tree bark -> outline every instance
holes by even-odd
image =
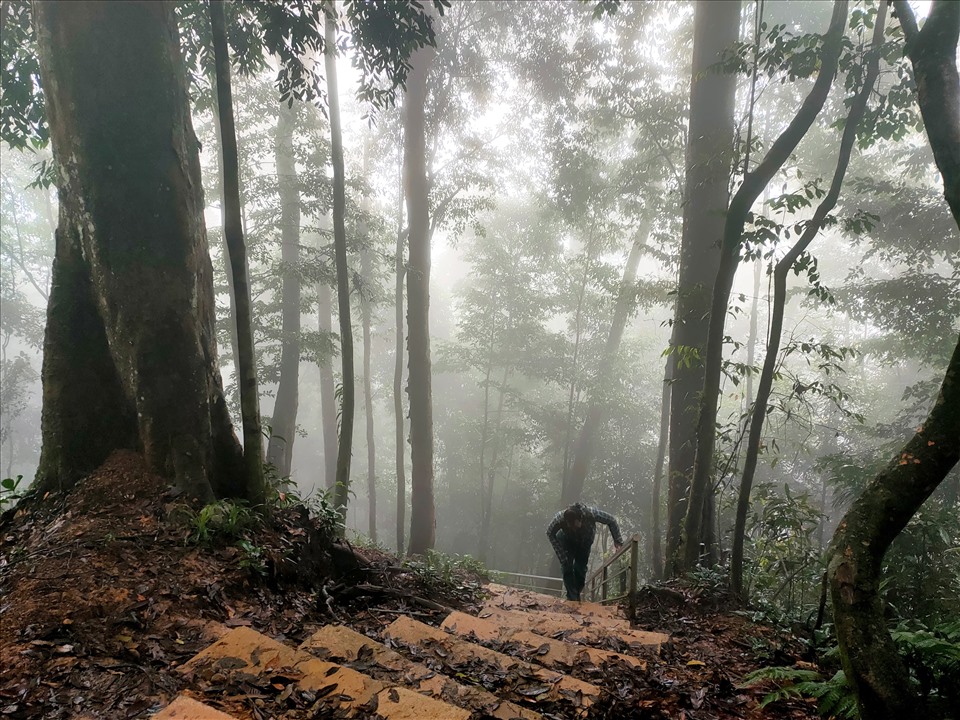
[[[332,491],[336,485],[338,433],[335,382],[333,367],[333,355],[321,362],[319,367],[320,375],[321,416],[324,458],[324,480],[327,491]],[[318,318],[320,333],[332,334],[332,307],[331,288],[322,281],[318,285]]]
[[[434,47],[426,46],[415,51],[411,57],[411,70],[408,77],[404,102],[405,172],[405,188],[409,233],[409,260],[407,274],[408,312],[408,329],[410,428],[412,468],[411,521],[409,554],[422,554],[433,547],[435,539],[435,515],[433,481],[433,430],[429,314],[430,255],[428,185],[426,166],[425,113],[428,74],[436,53]]]
[[[704,501],[711,487],[722,364],[724,333],[728,301],[739,261],[739,252],[744,225],[753,204],[799,144],[823,108],[837,70],[846,23],[848,0],[835,0],[832,19],[824,40],[820,69],[813,87],[789,125],[777,139],[755,171],[748,173],[731,201],[725,220],[719,268],[713,290],[705,358],[704,381],[696,432],[696,455],[678,562],[681,570],[691,569],[699,562],[703,540],[701,536]]]
[[[345,525],[349,493],[355,401],[354,359],[350,304],[350,283],[347,259],[347,242],[345,224],[345,177],[336,65],[335,20],[328,15],[325,21],[325,47],[324,51],[331,136],[331,159],[333,167],[333,207],[334,241],[339,323],[340,329],[342,377],[340,427],[334,494],[334,505],[338,510]]]
[[[795,244],[775,266],[773,279],[774,295],[766,353],[753,408],[738,498],[731,562],[731,583],[734,593],[746,601],[746,591],[743,581],[743,561],[746,523],[750,505],[750,495],[759,454],[763,428],[779,354],[786,300],[788,276],[797,260],[819,233],[837,202],[856,139],[857,132],[879,73],[879,53],[884,40],[886,5],[880,4],[863,85],[853,99],[844,126],[839,149],[837,163],[830,188]]]
[[[281,206],[281,261],[283,273],[281,295],[281,343],[280,376],[272,420],[272,429],[268,447],[267,459],[274,467],[279,477],[289,476],[296,430],[298,398],[300,352],[300,280],[298,267],[300,244],[300,205],[299,184],[293,150],[293,135],[296,113],[284,102],[280,104],[275,140],[275,152],[279,198]]]
[[[588,411],[574,450],[574,461],[564,491],[561,505],[565,507],[581,499],[590,464],[597,450],[597,444],[606,420],[607,404],[603,396],[606,386],[613,382],[612,372],[616,361],[626,324],[633,309],[633,297],[635,290],[636,277],[642,250],[647,240],[652,225],[645,219],[638,230],[627,259],[610,329],[594,382],[594,394],[591,398]]]
[[[240,449],[229,420],[216,359],[212,271],[207,250],[197,141],[193,132],[175,16],[169,3],[36,2],[33,8],[53,151],[58,165],[59,223],[44,343],[42,435],[43,444],[36,482],[40,491],[66,490],[118,448],[139,449],[157,472],[175,479],[188,495],[205,503],[217,496],[245,496],[252,489],[237,481],[243,475]]]
[[[714,72],[710,70],[739,37],[740,1],[696,2],[694,21],[694,51],[690,97],[690,118],[685,163],[686,172],[680,264],[675,314],[672,334],[669,445],[666,561],[668,575],[678,571],[675,555],[679,546],[696,451],[695,435],[697,404],[703,385],[703,358],[708,330],[709,302],[719,260],[719,246],[728,199],[728,187],[733,159],[736,80],[734,75]]]
[[[879,590],[883,558],[891,543],[960,459],[960,338],[947,368],[937,400],[925,422],[854,503],[839,524],[830,547],[828,570],[838,638],[845,675],[856,691],[861,716],[881,720],[929,718],[926,706],[913,694],[908,673],[887,630]],[[940,0],[934,3],[921,31],[907,1],[896,0],[895,9],[907,41],[907,53],[913,65],[919,103],[928,138],[944,182],[945,197],[960,228],[960,83],[956,61],[960,19],[960,4]]]

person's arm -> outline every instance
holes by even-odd
[[[561,527],[562,513],[557,513],[548,526],[546,533],[549,540],[562,566],[568,565],[569,560],[563,546],[559,541],[558,534]]]
[[[618,524],[614,516],[596,508],[589,508],[594,520],[607,525],[611,533],[614,543],[617,548],[621,547],[624,543]]]

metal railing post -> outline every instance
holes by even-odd
[[[607,599],[608,566],[604,565],[602,569],[601,592],[601,598],[603,602]]]
[[[637,603],[638,575],[639,553],[639,545],[637,537],[635,536],[631,539],[628,605],[630,615],[629,620],[632,625],[634,621]]]

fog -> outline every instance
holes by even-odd
[[[691,2],[624,3],[610,16],[579,2],[454,2],[438,24],[438,54],[427,79],[426,132],[432,230],[430,292],[436,550],[484,558],[491,569],[548,575],[553,554],[543,530],[561,503],[561,487],[573,464],[578,435],[594,404],[603,417],[581,499],[616,515],[625,535],[639,534],[645,549],[666,529],[668,478],[663,467],[660,497],[652,497],[661,431],[661,399],[675,319],[683,222],[694,16]],[[915,105],[904,87],[903,57],[888,54],[835,209],[789,281],[783,334],[748,520],[753,564],[817,561],[849,502],[927,415],[960,328],[960,243]],[[281,277],[291,270],[301,277],[301,357],[290,489],[314,500],[326,493],[320,367],[328,363],[341,384],[335,301],[331,337],[319,328],[316,284],[332,282],[329,133],[325,112],[296,101],[293,143],[302,206],[299,230],[302,268],[282,264],[275,139],[279,106],[272,67],[234,77],[243,206],[259,367],[262,417],[270,423],[279,380]],[[347,525],[352,541],[371,544],[365,417],[373,416],[376,469],[376,543],[394,549],[397,517],[394,373],[396,354],[394,275],[401,170],[401,92],[395,107],[374,108],[356,96],[361,78],[347,51],[339,61],[346,167],[357,401]],[[871,29],[853,22],[847,32],[851,49],[819,117],[756,202],[728,305],[713,482],[719,558],[728,559],[747,425],[771,321],[772,269],[812,217],[835,169],[841,130]],[[54,245],[57,190],[29,187],[50,149],[25,152],[2,148],[2,474],[31,481],[39,459],[43,330]],[[733,146],[728,179],[731,196],[789,123],[816,79],[802,48],[782,38],[826,31],[831,3],[766,2],[758,75],[753,81],[755,3],[742,5],[740,65],[712,71],[736,77]],[[222,241],[216,121],[209,105],[194,110],[193,124],[201,145],[207,231],[214,266],[221,371],[237,429],[239,412]],[[371,302],[370,379],[373,407],[364,406],[360,299]],[[619,297],[630,306],[623,338],[611,354],[608,339]],[[645,222],[649,227],[630,288],[621,283],[628,256]],[[488,547],[482,537],[483,491],[492,482]],[[952,545],[959,530],[947,503],[942,527]],[[410,503],[410,447],[405,443],[406,502]],[[957,470],[941,491],[957,496]],[[656,570],[647,550],[644,573]]]

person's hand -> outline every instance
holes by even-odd
[[[615,542],[615,552],[619,552],[623,547],[623,544],[616,544]]]

